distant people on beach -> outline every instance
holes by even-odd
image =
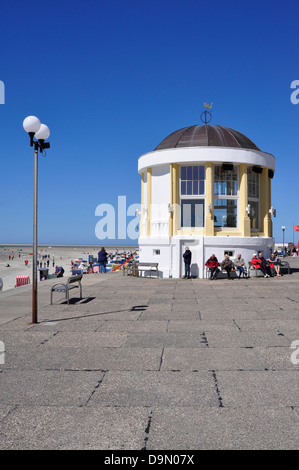
[[[55,271],[56,276],[57,274],[57,278],[62,277],[63,277],[64,272],[65,272],[63,267],[59,266],[60,267],[56,266]]]

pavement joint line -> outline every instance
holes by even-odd
[[[206,334],[204,331],[202,334],[201,332],[199,336],[201,337],[202,341],[200,341],[201,344],[205,344],[205,346],[209,348],[209,344],[207,339]]]
[[[164,353],[165,347],[163,346],[161,355],[160,362],[158,370],[161,371],[161,369],[164,357]]]
[[[233,322],[239,330],[241,333],[242,331],[242,330],[235,320],[234,318],[233,321]]]
[[[219,388],[218,381],[215,370],[212,370],[213,379],[214,379],[215,388],[219,404],[219,408],[223,408],[223,401],[221,397]]]
[[[146,428],[144,432],[145,433],[144,442],[143,448],[140,450],[146,451],[147,449],[147,447],[149,436],[151,425],[151,424],[153,413],[152,409],[149,414]]]
[[[94,389],[87,400],[85,404],[86,405],[81,405],[83,406],[87,406],[90,401],[98,388],[99,388],[103,381],[106,375],[106,372],[104,372],[103,375],[94,388]]]

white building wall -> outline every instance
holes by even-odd
[[[152,193],[151,216],[151,237],[168,237],[169,230],[168,226],[169,220],[169,216],[168,205],[170,202],[170,190],[171,192],[170,183],[170,165],[163,165],[163,166],[152,167]]]

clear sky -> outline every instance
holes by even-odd
[[[125,0],[52,0],[48,2],[17,0],[0,4],[0,80],[5,84],[5,104],[0,104],[0,159],[1,182],[0,205],[0,243],[32,243],[33,151],[21,124],[27,115],[35,115],[51,129],[50,147],[45,158],[39,157],[39,242],[53,244],[102,244],[95,236],[95,226],[99,219],[95,214],[96,207],[103,203],[117,206],[118,196],[126,196],[127,206],[140,202],[140,176],[137,170],[137,159],[144,153],[152,151],[168,134],[183,127],[199,124],[203,102],[213,103],[213,123],[233,128],[247,135],[262,150],[276,156],[276,171],[272,184],[272,203],[278,212],[274,221],[274,235],[278,242],[282,240],[281,226],[286,225],[286,241],[293,241],[292,224],[299,224],[299,212],[297,200],[299,181],[298,148],[299,105],[291,104],[291,83],[299,78],[299,36],[298,1],[240,0]],[[297,243],[299,232],[294,235]]]

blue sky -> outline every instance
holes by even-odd
[[[1,4],[0,27],[0,79],[5,83],[5,104],[0,106],[0,160],[1,182],[0,205],[0,243],[31,243],[32,232],[33,152],[22,126],[23,118],[34,114],[51,129],[50,146],[46,158],[39,157],[39,243],[102,244],[95,236],[95,226],[99,219],[95,214],[96,207],[102,203],[117,205],[118,195],[126,196],[127,205],[140,202],[140,177],[137,171],[137,159],[142,154],[151,151],[170,133],[183,127],[200,123],[203,102],[213,103],[213,123],[234,128],[245,134],[264,151],[274,154],[276,158],[276,172],[272,186],[272,202],[278,213],[274,221],[274,235],[279,242],[282,238],[281,226],[286,225],[286,240],[293,240],[292,223],[299,225],[298,192],[299,105],[291,104],[291,82],[298,79],[299,33],[296,1],[178,0],[125,1],[103,0],[28,2],[18,0]]]

